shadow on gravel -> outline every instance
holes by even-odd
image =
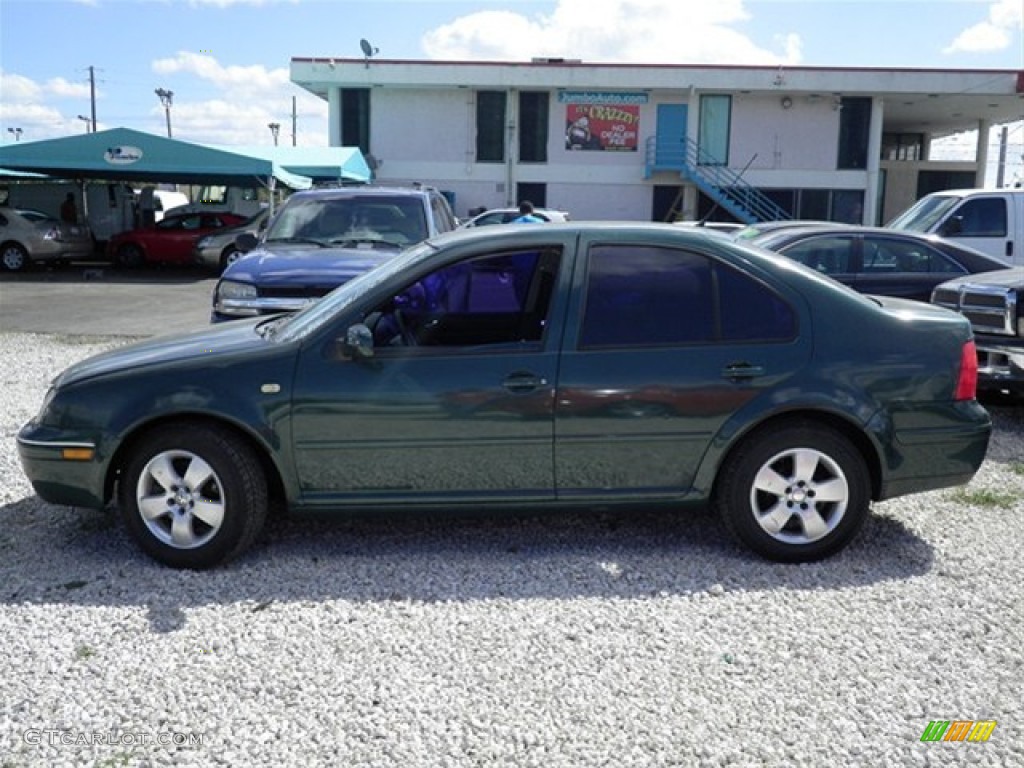
[[[147,606],[153,631],[168,632],[185,626],[184,608],[251,602],[256,613],[276,602],[335,600],[449,602],[453,601],[600,598],[634,599],[743,591],[843,589],[922,575],[933,566],[933,548],[894,519],[872,514],[858,538],[839,556],[814,564],[788,565],[765,562],[735,545],[716,517],[706,510],[631,514],[554,514],[541,517],[413,517],[327,521],[279,516],[268,523],[265,533],[249,553],[223,568],[205,572],[174,571],[154,563],[137,550],[114,512],[75,511],[49,506],[32,496],[0,509],[0,546],[8,552],[0,566],[0,603],[56,603],[91,606]]]

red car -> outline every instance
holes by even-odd
[[[122,232],[111,238],[107,246],[107,256],[122,266],[137,267],[146,263],[193,264],[193,248],[198,238],[224,228],[236,226],[245,222],[247,217],[227,212],[196,212],[168,215],[151,227]]]

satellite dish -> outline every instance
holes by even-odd
[[[379,49],[374,47],[364,38],[360,40],[360,46],[367,62],[374,55],[379,52]]]

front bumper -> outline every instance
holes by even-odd
[[[105,507],[105,466],[94,442],[55,435],[53,430],[30,422],[23,427],[16,439],[19,456],[23,470],[36,493],[44,500],[51,504],[99,509]],[[90,455],[88,459],[68,457]]]
[[[1002,391],[1006,390],[1019,394],[1024,394],[1024,344],[1014,344],[1007,341],[996,341],[988,337],[976,337],[979,367],[978,376],[978,390],[983,391]]]

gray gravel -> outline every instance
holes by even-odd
[[[0,424],[0,766],[144,765],[247,766],[787,766],[1024,765],[1024,638],[1022,632],[1024,473],[1024,407],[991,407],[998,427],[988,460],[970,486],[878,504],[862,534],[846,552],[824,563],[789,567],[757,560],[735,546],[709,512],[681,522],[666,514],[322,522],[275,520],[252,552],[223,570],[200,574],[165,570],[137,552],[113,514],[52,507],[35,498],[17,463],[13,436],[39,405],[49,379],[68,363],[125,341],[0,333],[2,417]],[[988,743],[921,743],[930,720],[998,720]]]

